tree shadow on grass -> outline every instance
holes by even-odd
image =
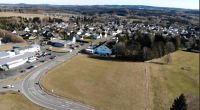
[[[152,61],[148,63],[150,63],[160,65],[167,65],[167,63],[161,62],[154,62]]]
[[[98,56],[90,55],[87,57],[99,60],[108,61],[122,62],[143,62],[145,61],[137,59],[131,58],[120,58],[112,57]]]
[[[182,50],[182,51],[190,53],[200,53],[200,50],[190,50],[192,51],[186,50]]]

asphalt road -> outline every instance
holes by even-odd
[[[60,110],[92,110],[95,108],[81,104],[77,102],[70,101],[66,99],[49,94],[43,90],[43,89],[40,84],[36,84],[39,83],[42,76],[46,73],[51,69],[60,64],[68,60],[77,55],[79,50],[86,48],[91,44],[86,44],[84,45],[78,49],[74,50],[70,53],[58,57],[45,63],[38,67],[33,69],[29,75],[25,77],[23,81],[15,83],[13,88],[2,89],[3,85],[0,84],[0,92],[2,92],[10,90],[16,91],[20,90],[28,99],[37,104],[43,107],[45,107],[49,109]],[[95,44],[98,42],[98,41],[94,42],[92,43]],[[107,39],[103,39],[104,41]]]
[[[30,100],[35,103],[39,105],[50,109],[63,110],[90,110],[93,108],[81,104],[59,98],[55,96],[53,96],[47,93],[41,88],[39,84],[35,84],[39,82],[40,82],[41,77],[51,69],[56,66],[70,59],[77,54],[80,49],[77,49],[70,53],[60,57],[56,58],[51,61],[47,62],[43,65],[34,70],[34,71],[23,80],[22,85],[21,92]],[[87,44],[80,48],[85,48],[90,45]]]
[[[44,61],[50,60],[50,58],[49,60],[50,56],[55,56],[59,57],[64,55],[67,53],[57,53],[49,51],[43,48],[40,49],[44,52],[51,53],[51,55],[45,56],[38,59],[38,60],[31,63],[26,63],[20,66],[7,71],[1,71],[0,69],[0,82],[4,80],[6,80],[10,79],[15,78],[23,74],[25,74],[31,71],[32,70],[28,70],[27,68],[34,65],[34,66],[38,65],[36,66],[42,65],[42,62],[39,61],[46,60]],[[20,72],[23,70],[25,72]]]

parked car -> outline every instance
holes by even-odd
[[[35,67],[34,66],[31,66],[27,67],[27,69],[31,69]]]
[[[46,60],[41,60],[40,62],[44,63]]]
[[[80,43],[81,46],[85,45],[83,44],[85,43]]]
[[[55,59],[57,57],[55,56],[51,56],[50,59]]]
[[[1,88],[8,88],[8,86],[4,86]]]
[[[14,85],[5,85],[7,86],[3,86],[3,88],[14,88]]]
[[[25,71],[26,70],[21,70],[20,73],[24,73]]]
[[[79,45],[74,46],[77,48],[78,48],[81,46]]]
[[[52,53],[48,53],[47,55],[52,55]]]
[[[69,48],[75,50],[76,48],[75,47],[71,47]]]

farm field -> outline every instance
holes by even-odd
[[[18,17],[18,16],[26,18],[32,18],[36,17],[45,18],[51,16],[49,17],[60,18],[65,20],[69,20],[69,17],[72,16],[78,16],[75,14],[65,13],[61,13],[59,14],[63,16],[61,17],[56,16],[56,13],[52,13],[48,15],[45,14],[48,14],[44,12],[36,13],[22,13],[8,12],[0,12],[0,17]]]
[[[37,14],[25,13],[21,13],[7,12],[0,12],[0,17],[12,17],[13,16],[18,17],[19,16],[29,18],[38,17],[43,18],[46,16],[42,14]]]

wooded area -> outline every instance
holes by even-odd
[[[141,31],[137,30],[139,31],[136,31],[135,35],[129,36],[131,35],[117,36],[119,39],[118,43],[116,45],[116,56],[119,58],[131,58],[139,60],[149,60],[154,58],[158,58],[171,53],[172,52],[176,51],[179,47],[180,43],[180,37],[178,36],[171,36],[165,37],[160,33],[153,34],[151,33],[141,33]]]

